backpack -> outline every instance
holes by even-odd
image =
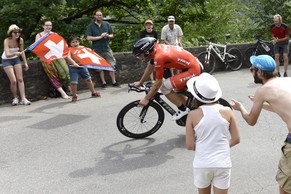
[[[49,88],[49,95],[48,96],[52,98],[56,98],[61,97],[61,93],[50,83]],[[62,87],[65,92],[67,92],[67,87],[63,86]]]
[[[55,90],[55,87],[51,85],[49,87],[49,95],[48,96],[52,98],[56,98],[61,97],[61,95],[59,91],[58,92],[56,88]]]

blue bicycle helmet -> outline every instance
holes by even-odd
[[[157,41],[157,39],[150,37],[145,37],[141,39],[136,42],[133,46],[133,54],[137,57],[141,54],[143,53],[145,56],[146,57],[148,56],[150,52],[153,48]]]

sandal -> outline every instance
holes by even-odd
[[[94,94],[93,92],[91,96],[94,97],[101,97],[100,93],[99,92],[95,92]]]
[[[102,88],[106,88],[107,86],[106,82],[105,84],[104,82],[101,86]]]
[[[76,102],[78,97],[76,96],[72,96],[72,102]]]

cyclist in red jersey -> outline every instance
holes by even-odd
[[[181,47],[169,45],[161,44],[157,44],[157,39],[150,37],[145,37],[136,42],[133,47],[133,54],[140,59],[146,62],[153,60],[155,64],[147,65],[147,66],[143,75],[139,81],[133,84],[137,87],[143,84],[147,79],[154,69],[156,70],[156,81],[149,92],[144,98],[139,101],[142,106],[146,106],[151,98],[155,95],[159,88],[165,96],[173,103],[177,106],[179,110],[171,118],[171,120],[177,120],[187,114],[190,110],[185,106],[186,102],[185,96],[177,94],[174,90],[186,90],[186,82],[193,77],[197,76],[201,74],[203,68],[201,64],[198,59],[189,52],[185,50]],[[183,71],[182,72],[164,80],[163,79],[164,72],[164,68],[175,68]]]

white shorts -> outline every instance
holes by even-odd
[[[195,168],[193,169],[194,179],[194,185],[198,188],[203,189],[201,188],[205,188],[212,184],[217,188],[220,189],[227,189],[230,187],[231,169],[229,168]]]

